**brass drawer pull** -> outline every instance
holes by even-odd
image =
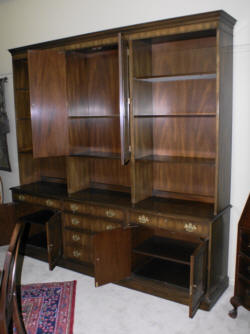
[[[73,256],[77,258],[79,258],[81,254],[78,250],[74,250],[73,252]]]
[[[72,225],[74,225],[75,226],[80,224],[80,221],[76,218],[72,218],[71,221]]]
[[[111,225],[107,225],[106,228],[106,230],[111,230],[115,228],[115,227]]]
[[[80,239],[80,235],[78,234],[73,234],[72,236],[72,240],[75,241],[79,241]]]
[[[72,211],[77,211],[79,208],[77,204],[71,204],[70,207]]]
[[[105,210],[107,211],[105,212],[107,217],[111,218],[114,217],[115,217],[115,211],[114,211],[110,209],[107,209],[109,210]]]
[[[46,201],[46,205],[49,206],[53,206],[54,202],[52,200],[48,199]]]
[[[22,195],[18,195],[18,199],[22,201],[24,201],[26,199],[24,195],[20,194]]]
[[[196,231],[197,230],[197,226],[192,224],[193,223],[186,223],[184,226],[184,228],[186,231],[191,233],[192,232]]]
[[[141,224],[145,224],[150,222],[150,221],[149,217],[148,217],[144,215],[140,215],[142,216],[138,216],[138,222]]]

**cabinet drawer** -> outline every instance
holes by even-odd
[[[86,217],[80,216],[78,215],[64,214],[64,227],[69,227],[79,229],[88,230],[94,232],[100,232],[102,231],[115,229],[121,227],[120,223],[116,223],[101,219],[102,218]]]
[[[64,230],[63,234],[64,242],[64,257],[74,259],[79,261],[88,262],[92,262],[93,260],[93,235],[85,233],[79,232],[74,231]]]
[[[203,236],[209,236],[209,223],[204,223],[192,222],[188,220],[184,220],[157,216],[140,213],[131,212],[130,215],[130,222],[147,226],[155,228],[164,229],[175,232],[188,233]]]
[[[75,213],[80,213],[92,215],[101,217],[105,217],[111,219],[124,220],[124,214],[122,210],[105,207],[98,206],[72,202],[66,202],[65,205],[65,210],[71,211]]]
[[[61,209],[61,202],[58,200],[53,199],[49,198],[38,197],[25,194],[21,194],[13,193],[13,200],[24,202],[33,203],[39,205],[46,206],[52,208]]]

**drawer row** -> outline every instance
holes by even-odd
[[[43,206],[61,210],[72,213],[72,216],[67,216],[66,223],[68,226],[91,230],[97,228],[100,232],[101,224],[101,219],[99,223],[95,222],[95,224],[90,223],[86,223],[86,219],[82,219],[76,214],[81,214],[96,217],[104,218],[108,219],[109,223],[107,228],[112,228],[114,222],[117,222],[129,224],[137,224],[155,228],[165,229],[170,231],[184,233],[192,234],[203,237],[209,236],[210,223],[204,222],[195,222],[184,219],[179,219],[171,218],[150,214],[141,213],[134,210],[129,210],[127,214],[125,210],[89,204],[66,201],[62,201],[54,199],[38,197],[25,194],[13,193],[13,200],[37,204]]]

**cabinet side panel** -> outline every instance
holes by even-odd
[[[67,155],[69,150],[68,145],[67,109],[66,76],[66,65],[65,54],[54,51],[49,51],[28,51],[29,76],[30,90],[32,128],[33,148],[33,153],[34,157],[42,157]]]
[[[231,171],[231,153],[232,131],[232,80],[233,52],[232,48],[233,40],[233,36],[223,31],[218,31],[219,55],[219,76],[218,87],[219,91],[218,95],[219,99],[219,124],[217,125],[218,137],[218,150],[217,154],[218,172],[216,183],[217,185],[217,212],[218,212],[225,208],[230,202],[230,193]]]

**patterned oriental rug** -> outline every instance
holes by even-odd
[[[22,285],[21,289],[22,301],[22,311],[27,334],[43,334],[47,333],[52,334],[73,334],[74,310],[75,303],[76,281],[70,281],[68,282],[61,282],[38,284]]]

